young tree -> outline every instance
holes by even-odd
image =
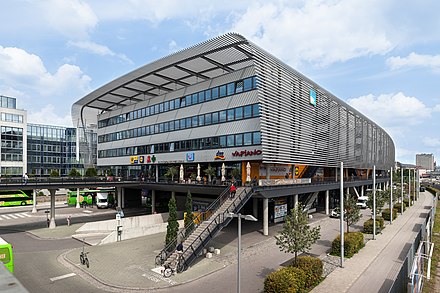
[[[52,177],[59,177],[59,172],[56,170],[52,170],[49,176]]]
[[[170,243],[174,242],[174,246],[173,244],[172,246],[173,249],[177,243],[175,243],[179,227],[179,225],[177,219],[177,210],[176,201],[174,197],[171,197],[171,198],[168,204],[169,211],[169,215],[167,229],[165,244],[167,247]]]
[[[168,168],[167,171],[164,175],[167,177],[171,177],[171,181],[174,181],[174,176],[176,176],[177,175],[179,171],[177,167],[176,166],[172,166]]]
[[[354,197],[350,196],[348,196],[348,197],[344,202],[344,210],[345,208],[344,221],[346,222],[347,226],[347,234],[349,231],[349,227],[354,224],[358,222],[362,216],[361,212],[360,214],[360,209],[361,208],[356,205],[357,201]]]
[[[97,170],[94,168],[88,168],[85,173],[85,176],[88,177],[96,177],[97,175]]]
[[[189,190],[188,189],[186,200],[185,209],[186,215],[184,221],[184,226],[186,230],[190,233],[192,232],[192,227],[194,224],[194,215],[192,210],[193,210],[192,196]],[[184,235],[187,236],[189,235]]]
[[[389,202],[389,194],[387,198],[387,193],[383,191],[379,190],[376,190],[376,215],[379,215],[381,212],[386,202]],[[373,210],[373,194],[372,192],[368,194],[368,199],[366,203],[367,207]]]
[[[213,166],[208,166],[208,168],[204,170],[204,172],[208,177],[208,181],[211,182],[212,176],[216,175],[215,174],[215,168],[211,167]]]
[[[290,215],[286,216],[282,231],[280,231],[279,235],[275,237],[276,243],[280,248],[280,250],[286,253],[294,253],[294,265],[297,261],[297,257],[299,252],[303,252],[310,249],[311,245],[315,243],[320,237],[320,226],[314,228],[310,228],[308,224],[307,212],[303,211],[303,206],[298,203],[291,211]]]
[[[72,168],[69,173],[69,175],[68,173],[69,177],[80,177],[81,175],[79,171],[75,168]]]

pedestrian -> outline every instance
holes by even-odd
[[[178,254],[182,254],[183,252],[183,244],[184,243],[180,242],[177,247],[176,250]]]
[[[67,218],[67,225],[70,226],[71,224],[71,216],[70,214]]]
[[[26,172],[23,176],[24,184],[25,185],[26,185],[28,181],[28,176]]]
[[[236,193],[236,188],[234,184],[231,184],[230,189],[230,198],[234,198]]]

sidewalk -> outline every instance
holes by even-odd
[[[421,223],[425,221],[426,215],[432,204],[432,195],[429,192],[421,193],[418,201],[395,220],[392,225],[387,225],[382,234],[377,235],[376,240],[368,241],[365,246],[360,252],[344,262],[344,267],[335,269],[329,276],[312,291],[321,293],[330,292],[388,292],[403,262],[408,250],[408,245],[413,242],[420,228]]]

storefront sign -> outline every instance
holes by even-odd
[[[289,166],[288,165],[274,164],[275,165],[270,165],[269,169],[270,175],[271,176],[285,177],[286,173],[289,174],[290,170]],[[259,169],[259,173],[262,177],[266,176],[266,165],[262,164],[261,164]]]
[[[186,153],[186,160],[189,161],[194,161],[194,156],[195,158],[194,152],[188,152],[190,153]]]
[[[275,200],[274,205],[274,221],[275,223],[284,221],[284,217],[287,216],[287,202],[285,198],[281,199],[279,199]]]
[[[224,152],[220,151],[218,151],[215,156],[214,159],[215,160],[225,160]]]
[[[138,164],[138,156],[131,156],[130,159],[130,163],[133,164]]]
[[[250,156],[254,156],[261,155],[263,151],[255,149],[253,150],[248,150],[236,151],[232,153],[232,156],[235,157],[241,157],[246,156],[244,157]]]

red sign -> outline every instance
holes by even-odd
[[[263,154],[261,150],[256,150],[256,149],[254,150],[250,150],[236,151],[232,153],[232,156],[235,157],[241,157],[246,156],[244,157],[251,156],[255,156]]]

